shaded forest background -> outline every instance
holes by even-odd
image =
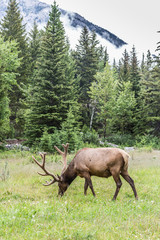
[[[139,143],[152,144],[153,147],[160,147],[159,139],[160,137],[160,42],[157,43],[157,56],[152,56],[150,52],[144,53],[141,62],[137,58],[136,49],[135,45],[129,53],[125,50],[119,62],[114,61],[111,65],[107,48],[102,46],[97,39],[95,32],[91,32],[85,27],[82,29],[79,41],[74,50],[70,47],[69,42],[65,33],[64,27],[60,19],[60,11],[55,1],[51,8],[49,15],[49,20],[45,29],[39,31],[35,21],[32,31],[27,35],[25,26],[16,0],[9,0],[9,2],[6,14],[0,24],[0,142],[8,138],[22,138],[26,139],[25,144],[29,146],[47,151],[52,152],[55,144],[60,147],[62,143],[70,142],[70,150],[78,149],[85,143],[91,143],[97,145],[101,142],[110,141],[119,144],[130,146]]]

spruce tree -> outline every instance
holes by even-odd
[[[72,69],[69,69],[68,56],[68,50],[66,42],[65,33],[64,28],[60,19],[60,12],[55,2],[51,7],[51,11],[49,14],[49,19],[47,25],[46,30],[42,39],[40,50],[40,56],[37,61],[37,68],[36,73],[34,79],[35,86],[32,93],[30,104],[31,108],[28,113],[27,119],[26,130],[26,135],[28,139],[28,143],[31,145],[37,140],[38,142],[44,131],[45,129],[49,134],[53,133],[55,129],[60,129],[62,122],[66,119],[69,107],[69,105],[73,103],[74,99],[74,93],[72,84],[74,79],[69,79],[69,73],[71,78],[74,76],[71,73]]]
[[[144,86],[144,92],[145,102],[147,107],[149,132],[155,135],[160,136],[160,42],[157,43],[157,48],[156,50],[158,54],[154,63],[154,65],[150,55],[148,53],[147,58],[147,67],[148,73],[145,75],[146,77],[143,82]]]
[[[110,126],[113,132],[118,132],[122,134],[133,134],[134,130],[134,123],[135,119],[134,118],[136,103],[135,94],[132,90],[132,85],[129,81],[125,82],[125,80],[121,85],[121,91],[119,91],[119,86],[116,90],[116,96],[114,99],[114,103],[112,106],[111,113],[112,118],[111,121]]]
[[[121,66],[119,70],[119,77],[121,82],[127,82],[129,81],[130,73],[130,58],[128,53],[126,49],[125,50],[123,54],[123,58],[121,60]]]
[[[30,60],[31,75],[31,79],[33,75],[36,68],[36,65],[37,61],[40,51],[40,44],[41,38],[39,30],[38,32],[38,27],[35,21],[34,20],[33,28],[29,34],[30,36],[29,46]]]
[[[89,94],[91,99],[91,103],[94,108],[95,108],[94,113],[93,124],[93,128],[99,130],[97,131],[105,137],[107,131],[108,134],[110,127],[110,121],[112,117],[111,110],[113,106],[115,94],[116,94],[115,90],[116,86],[116,81],[114,73],[114,71],[111,67],[107,61],[106,65],[103,71],[104,72],[98,72],[95,76],[95,81],[91,83]],[[101,131],[98,129],[102,129]]]
[[[140,72],[138,62],[136,51],[134,45],[131,52],[130,63],[130,79],[129,79],[132,84],[132,89],[135,93],[135,94],[136,99],[139,95],[140,89],[140,81],[141,77],[140,76]]]
[[[109,61],[109,56],[107,51],[107,47],[105,48],[101,45],[99,48],[99,66],[98,71],[103,71],[107,61],[108,63]]]
[[[13,41],[9,42],[9,41],[4,42],[4,39],[3,39],[0,34],[0,141],[6,139],[9,135],[10,131],[9,116],[10,118],[9,99],[8,94],[11,87],[12,86],[17,83],[16,82],[16,71],[20,64],[20,60],[18,58],[18,52],[16,43]]]
[[[10,99],[10,104],[11,114],[10,118],[11,124],[15,130],[15,134],[19,136],[23,134],[24,120],[24,115],[23,117],[25,105],[24,101],[25,97],[25,90],[24,90],[27,84],[29,68],[28,59],[28,50],[27,39],[25,29],[25,25],[23,25],[23,19],[21,16],[19,8],[17,3],[16,0],[9,0],[8,6],[7,9],[6,14],[2,20],[1,27],[1,32],[4,37],[4,40],[15,40],[17,43],[17,47],[19,52],[18,56],[21,60],[21,64],[18,69],[18,73],[16,78],[17,84],[18,85],[14,85],[10,91],[9,97]]]
[[[81,147],[82,143],[82,135],[80,135],[80,131],[78,122],[76,121],[76,117],[74,115],[74,108],[73,110],[71,106],[68,111],[66,120],[62,123],[61,132],[60,131],[61,136],[61,140],[66,143],[67,141],[70,145],[70,151],[74,150],[78,150]]]
[[[150,51],[148,49],[146,60],[144,55],[142,60],[141,67],[141,81],[142,89],[147,90],[149,82],[151,78],[153,66],[153,62]]]
[[[95,80],[95,75],[98,69],[98,64],[99,56],[97,44],[99,43],[96,38],[96,34],[94,32],[90,33],[88,29],[85,26],[82,30],[80,37],[79,43],[76,47],[76,50],[74,54],[76,62],[76,66],[77,72],[78,75],[80,80],[79,85],[79,101],[81,105],[81,112],[84,125],[85,123],[88,127],[89,126],[90,118],[90,98],[88,92],[91,85]]]
[[[147,128],[147,110],[145,102],[143,95],[143,84],[141,71],[143,71],[143,62],[140,69],[139,64],[139,63],[137,59],[136,51],[134,46],[133,46],[131,54],[131,60],[130,65],[131,65],[130,69],[131,69],[130,77],[130,81],[132,85],[132,90],[135,94],[136,102],[136,106],[134,110],[134,124],[133,131],[135,135],[141,135],[145,133]]]
[[[144,72],[145,64],[145,59],[144,52],[142,56],[141,67],[141,72],[143,73]]]

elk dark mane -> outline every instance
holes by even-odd
[[[68,183],[70,185],[72,182],[77,176],[77,174],[74,170],[74,162],[72,161],[68,166],[68,168],[66,170],[61,176],[63,180],[64,181]]]

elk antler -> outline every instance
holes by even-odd
[[[66,171],[67,165],[67,157],[66,159],[68,151],[69,143],[66,143],[66,145],[62,144],[63,148],[64,148],[64,152],[63,152],[56,146],[54,146],[55,148],[63,158],[64,165],[62,171],[61,175],[63,172],[64,174],[65,169]]]
[[[60,177],[56,177],[55,175],[50,173],[50,172],[45,169],[45,159],[46,153],[40,153],[40,155],[43,161],[42,160],[42,164],[37,161],[34,157],[33,155],[32,157],[33,159],[40,168],[42,168],[42,170],[46,173],[42,174],[44,173],[40,173],[38,172],[39,175],[44,176],[49,176],[53,177],[53,180],[49,182],[48,182],[45,184],[42,185],[47,186],[48,186],[56,182],[60,182]]]

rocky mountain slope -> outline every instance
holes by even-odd
[[[114,34],[101,27],[94,24],[90,22],[83,17],[76,13],[70,12],[68,12],[62,9],[60,9],[61,13],[61,20],[63,21],[66,32],[70,40],[70,38],[69,34],[74,34],[75,38],[76,38],[75,30],[81,30],[84,26],[88,27],[89,30],[94,30],[100,37],[108,42],[116,48],[119,48],[127,44],[126,42],[119,38]],[[40,0],[17,0],[21,13],[26,24],[27,31],[30,31],[33,25],[34,20],[36,21],[40,29],[47,25],[45,24],[47,23],[50,9],[50,5],[47,4],[39,1]],[[4,17],[6,9],[8,4],[8,0],[1,0],[0,5],[0,20]],[[72,29],[72,33],[71,32]]]

